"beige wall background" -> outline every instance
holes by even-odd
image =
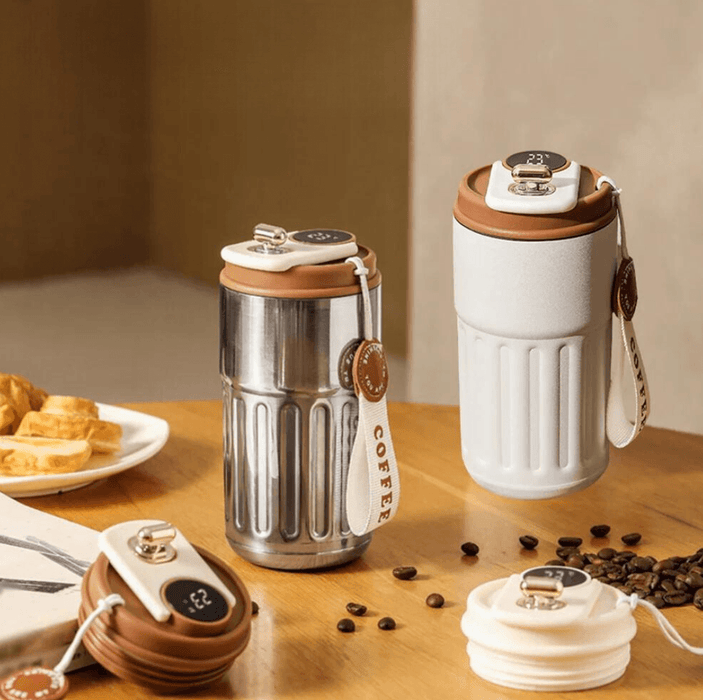
[[[125,0],[96,3],[91,0],[3,0],[0,6],[0,242],[0,282],[90,269],[101,269],[141,262],[147,257],[146,220],[148,204],[146,106],[146,42],[143,4],[138,0]]]
[[[636,262],[639,292],[635,326],[646,365],[652,397],[650,424],[703,434],[703,279],[699,267],[703,252],[703,199],[699,191],[703,176],[703,51],[699,34],[703,23],[703,4],[688,0],[567,3],[545,0],[537,4],[467,0],[415,0],[414,89],[412,100],[411,254],[410,258],[409,399],[416,401],[458,403],[456,332],[452,293],[451,213],[457,185],[463,173],[516,151],[537,147],[557,151],[607,173],[622,188],[630,254]]]

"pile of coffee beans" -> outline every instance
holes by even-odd
[[[557,542],[561,545],[556,549],[557,559],[548,560],[545,565],[563,565],[583,570],[596,580],[614,587],[628,595],[634,594],[660,608],[679,606],[691,603],[703,611],[703,547],[693,554],[682,556],[672,556],[659,560],[651,556],[642,556],[631,550],[619,551],[611,547],[605,547],[596,552],[581,552],[579,538],[561,538]],[[638,543],[642,536],[638,533],[632,533],[621,538],[623,542]],[[574,544],[579,539],[579,545]]]

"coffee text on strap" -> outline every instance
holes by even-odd
[[[357,396],[359,413],[358,426],[351,453],[347,480],[346,501],[347,518],[351,531],[358,536],[365,534],[391,519],[397,510],[400,488],[397,465],[387,413],[386,394],[388,383],[388,368],[383,347],[380,341],[373,337],[373,328],[370,296],[367,279],[368,271],[359,257],[352,257],[345,261],[353,264],[361,286],[363,309],[363,328],[364,338],[355,353],[352,370],[354,390]]]

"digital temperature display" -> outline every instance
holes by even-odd
[[[215,622],[221,620],[228,614],[229,606],[222,594],[210,584],[200,581],[188,579],[178,579],[168,584],[164,591],[163,595],[169,605],[180,614],[195,621],[204,622]]]
[[[560,581],[565,588],[577,586],[590,581],[591,577],[585,572],[575,568],[564,566],[542,566],[533,568],[523,572],[522,576],[540,576],[554,578]]]
[[[535,150],[531,151],[526,151],[513,154],[506,159],[505,163],[511,168],[519,164],[538,165],[547,165],[551,171],[555,171],[564,167],[567,163],[567,159],[561,155],[553,152],[541,150]]]

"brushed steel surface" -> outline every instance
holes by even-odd
[[[322,299],[286,299],[246,295],[221,286],[220,293],[221,322],[220,369],[223,386],[223,422],[226,537],[237,553],[255,563],[272,568],[307,569],[338,565],[358,557],[367,547],[372,536],[355,537],[350,531],[345,513],[346,481],[350,454],[358,423],[358,402],[353,392],[341,385],[340,366],[347,345],[363,336],[361,295]],[[380,287],[371,291],[374,336],[380,338]]]

